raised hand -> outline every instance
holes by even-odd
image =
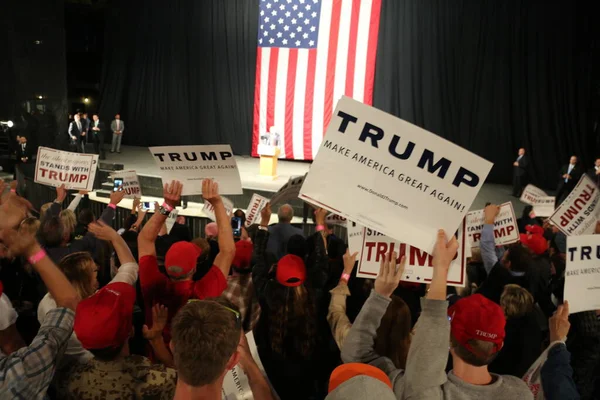
[[[218,183],[210,179],[204,179],[202,183],[202,195],[204,199],[214,206],[216,204],[222,201],[221,196],[220,198],[218,187]]]
[[[14,195],[9,195],[4,199],[0,208],[0,229],[13,228],[17,227],[22,220],[27,216],[27,212],[32,208],[31,204],[24,198]]]
[[[59,187],[56,188],[56,201],[60,203],[61,203],[65,200],[67,195],[67,191],[65,188],[64,184]]]
[[[559,341],[565,341],[568,333],[570,329],[569,314],[569,306],[568,301],[565,301],[564,304],[560,305],[557,310],[554,314],[549,320],[550,342]]]
[[[19,234],[15,229],[5,229],[0,232],[0,239],[7,248],[9,257],[23,256],[28,257],[36,252],[40,247],[36,240],[34,235],[29,235]]]
[[[350,275],[352,272],[356,263],[356,259],[358,254],[358,252],[356,252],[352,254],[350,254],[350,250],[349,247],[343,257],[344,267],[344,273]]]
[[[170,207],[175,208],[180,201],[183,188],[183,184],[177,180],[173,180],[170,184],[165,184],[163,190],[163,196],[165,203],[169,205]]]
[[[492,224],[494,223],[496,218],[500,211],[500,207],[497,205],[491,204],[487,206],[486,206],[484,210],[484,220],[485,224]]]
[[[102,221],[98,219],[98,221],[93,222],[88,225],[88,231],[101,240],[108,241],[112,241],[118,234],[113,228]]]
[[[433,263],[434,271],[438,271],[447,273],[451,262],[456,255],[458,248],[458,242],[454,235],[449,242],[443,229],[438,231],[437,240],[434,249],[433,259]]]
[[[270,201],[265,206],[261,211],[261,226],[265,227],[269,225],[272,213]]]
[[[125,196],[125,192],[121,190],[115,192],[111,192],[110,197],[110,204],[117,205],[122,201]]]
[[[168,308],[164,306],[159,304],[155,304],[152,308],[152,328],[150,328],[146,325],[143,326],[143,334],[144,338],[150,341],[160,339],[162,340],[162,333],[167,323],[168,315]]]
[[[315,211],[315,221],[317,225],[325,225],[325,220],[328,213],[328,211],[322,208],[320,208]]]
[[[139,197],[135,197],[133,200],[133,202],[132,211],[136,211],[141,203],[141,199]]]
[[[382,259],[379,273],[375,281],[375,286],[374,288],[377,293],[385,297],[390,297],[398,285],[404,270],[406,258],[403,256],[399,264],[396,263],[398,253],[394,252],[383,258]]]

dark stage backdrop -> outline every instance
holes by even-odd
[[[523,146],[528,149],[533,165],[533,180],[542,187],[552,188],[557,184],[557,170],[573,153],[581,156],[586,164],[591,165],[596,142],[592,126],[598,112],[592,106],[593,84],[598,78],[598,65],[592,65],[593,57],[598,57],[598,28],[591,5],[567,0],[545,1],[507,0],[383,0],[375,81],[374,105],[450,140],[496,163],[488,182],[509,182],[517,148]],[[189,1],[137,0],[118,3],[107,18],[107,35],[101,91],[101,113],[106,120],[119,110],[128,128],[124,136],[124,143],[140,145],[231,143],[236,154],[250,154],[255,68],[258,0],[215,0]]]

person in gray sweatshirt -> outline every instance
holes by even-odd
[[[379,356],[374,350],[374,341],[379,324],[390,302],[390,296],[396,288],[404,269],[404,256],[398,266],[395,252],[382,262],[380,273],[375,282],[375,287],[349,332],[342,350],[342,359],[345,363],[352,362],[368,363],[381,369],[389,376],[397,399],[455,399],[518,400],[533,399],[532,393],[524,382],[516,377],[491,374],[487,368],[503,345],[505,320],[501,307],[477,294],[461,300],[449,309],[446,299],[447,276],[450,263],[456,254],[458,246],[456,239],[448,241],[444,231],[439,230],[434,251],[432,281],[426,297],[421,300],[422,312],[416,325],[405,370],[397,369],[389,359]],[[453,370],[445,374],[449,350],[453,357]]]

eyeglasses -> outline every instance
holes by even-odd
[[[240,312],[219,303],[216,304],[218,304],[222,307],[231,312],[235,315],[236,319],[236,326],[240,328],[241,330],[241,314]],[[189,299],[188,302],[188,304],[195,302],[202,301],[198,299]]]

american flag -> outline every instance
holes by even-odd
[[[259,26],[255,93],[252,155],[256,156],[260,139],[273,125],[280,137],[281,158],[312,161],[321,143],[337,101],[343,94],[367,104],[372,104],[373,86],[381,0],[260,0]]]

